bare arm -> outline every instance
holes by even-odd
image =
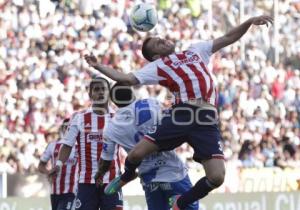
[[[59,160],[63,162],[64,164],[68,159],[72,150],[72,147],[71,147],[67,145],[63,144],[59,152],[58,159]]]
[[[139,82],[135,76],[131,73],[127,74],[125,74],[107,66],[100,64],[99,63],[94,55],[85,55],[85,59],[89,65],[97,70],[106,76],[110,78],[115,81],[116,81],[125,85],[135,85],[139,84]]]
[[[223,48],[237,41],[238,40],[247,32],[251,25],[267,25],[267,27],[269,23],[272,24],[273,22],[273,18],[268,16],[262,15],[264,16],[260,16],[251,18],[244,22],[240,25],[236,27],[231,30],[226,34],[225,35],[214,40],[213,39],[212,53],[214,53]]]

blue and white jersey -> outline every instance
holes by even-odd
[[[155,129],[157,124],[161,118],[161,110],[159,102],[154,99],[147,99],[143,100],[138,100],[129,105],[118,110],[112,120],[107,123],[104,129],[103,137],[104,137],[103,149],[100,157],[105,160],[113,160],[113,157],[116,144],[121,146],[128,152],[139,142],[145,133],[151,132],[151,130]],[[175,151],[168,151],[153,154],[144,159],[139,168],[139,174],[143,183],[156,182],[175,182],[183,179],[187,174],[187,169],[184,164],[176,154]]]

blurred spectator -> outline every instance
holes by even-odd
[[[86,83],[90,77],[90,72],[82,57],[86,52],[91,52],[100,57],[103,63],[122,70],[127,73],[138,69],[146,62],[141,56],[140,47],[145,34],[135,32],[129,27],[128,13],[134,1],[124,0],[102,1],[90,0],[44,1],[16,0],[14,1],[0,1],[0,98],[0,170],[10,173],[34,171],[40,155],[47,143],[55,138],[51,131],[62,119],[87,106],[88,96],[86,90]],[[299,1],[280,1],[278,19],[280,31],[278,44],[274,42],[272,36],[273,28],[251,30],[243,39],[246,44],[246,59],[242,61],[239,42],[214,55],[211,68],[215,74],[215,79],[219,87],[219,105],[221,128],[224,140],[223,144],[225,156],[231,166],[240,167],[299,167],[300,157],[300,54]],[[190,0],[151,0],[160,8],[159,13],[160,24],[149,34],[159,34],[174,40],[184,40],[177,48],[185,48],[192,41],[215,38],[223,34],[239,22],[239,1],[213,1],[212,32],[208,24],[208,10],[206,1]],[[138,97],[157,97],[167,109],[171,104],[170,93],[160,86],[144,86],[135,88]],[[272,6],[271,1],[245,1],[245,10],[246,18],[254,15],[271,12]],[[177,150],[190,167],[200,166],[192,163],[192,149],[187,144]],[[275,43],[280,50],[280,64],[275,66],[272,62]],[[201,7],[193,7],[194,3]]]

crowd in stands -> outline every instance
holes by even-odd
[[[125,0],[101,1],[97,0],[65,0],[59,1],[41,0],[0,0],[0,160],[0,172],[17,173],[35,172],[41,154],[49,142],[57,138],[56,129],[64,118],[70,116],[74,112],[89,106],[89,100],[87,92],[87,85],[93,72],[84,61],[83,54],[90,53],[99,56],[101,62],[126,73],[137,70],[146,63],[140,52],[142,42],[146,35],[132,30],[129,23],[128,14],[135,1]],[[274,27],[252,27],[244,37],[245,51],[241,51],[239,42],[213,55],[210,67],[215,74],[215,80],[218,84],[220,124],[224,141],[222,142],[226,160],[236,162],[239,167],[300,167],[300,5],[300,1],[279,0],[279,14],[276,20],[280,28],[278,39],[274,39]],[[176,41],[178,49],[184,49],[193,41],[213,39],[222,35],[239,23],[239,1],[235,0],[228,1],[214,0],[211,20],[207,0],[153,0],[158,10],[159,24],[151,33]],[[138,98],[157,97],[165,108],[171,106],[170,93],[160,86],[135,87]],[[245,19],[255,15],[266,14],[273,15],[272,1],[245,0]],[[177,149],[178,153],[190,167],[194,167],[192,159],[192,150],[187,144]],[[279,52],[279,62],[275,63],[275,47]]]

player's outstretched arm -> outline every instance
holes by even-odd
[[[238,40],[247,32],[251,25],[266,25],[273,24],[273,18],[269,16],[263,15],[261,16],[253,17],[244,22],[240,25],[236,27],[231,30],[226,34],[225,35],[214,40],[213,41],[212,53],[214,53],[223,48],[237,41]]]
[[[89,65],[105,75],[113,80],[126,85],[135,85],[139,84],[139,82],[133,74],[129,73],[130,74],[125,74],[109,67],[104,65],[100,64],[95,56],[91,54],[92,55],[86,55],[84,56],[86,61]]]

